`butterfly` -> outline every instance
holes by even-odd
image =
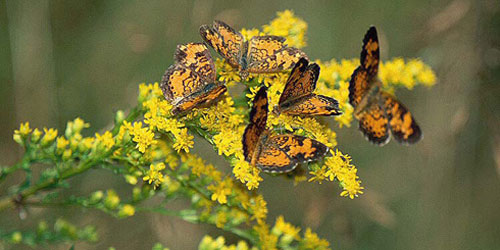
[[[224,84],[216,80],[216,72],[213,60],[205,44],[201,43],[187,43],[189,44],[178,45],[174,56],[175,64],[170,66],[166,71],[161,82],[160,87],[167,101],[174,106],[171,112],[174,115],[186,113],[194,108],[206,107],[215,102],[228,90]]]
[[[360,58],[360,66],[357,67],[351,76],[349,88],[349,102],[354,108],[354,115],[359,121],[359,128],[370,142],[379,145],[383,145],[390,141],[389,130],[391,130],[392,134],[396,141],[403,144],[411,144],[415,143],[421,139],[422,133],[416,121],[406,107],[393,96],[386,92],[381,90],[382,85],[378,77],[378,72],[380,59],[379,52],[379,45],[376,28],[372,26],[367,32],[363,41],[363,46]]]
[[[309,64],[308,60],[302,57],[293,68],[287,81],[279,100],[279,104],[272,110],[277,114],[284,113],[292,115],[319,115],[323,116],[336,115],[340,115],[341,113],[338,106],[338,102],[333,98],[312,93],[315,89],[317,80],[319,79],[320,67],[315,63]]]
[[[245,160],[258,167],[265,172],[278,173],[283,173],[292,171],[300,163],[312,161],[319,159],[329,152],[329,148],[323,144],[315,140],[306,137],[290,134],[272,135],[270,130],[266,128],[267,117],[268,113],[268,102],[266,88],[262,86],[257,93],[253,101],[253,105],[249,116],[250,122],[245,129],[242,141]]]
[[[204,25],[200,26],[200,34],[204,41],[220,54],[232,67],[236,68],[240,71],[240,75],[243,79],[247,78],[249,73],[273,73],[282,71],[291,68],[302,57],[306,57],[305,53],[296,48],[288,47],[285,43],[285,37],[269,35],[263,36],[255,36],[246,42],[241,34],[222,21],[214,21],[212,26]]]

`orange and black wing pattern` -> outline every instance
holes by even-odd
[[[298,49],[289,47],[285,43],[286,38],[279,36],[272,36],[256,36],[251,38],[248,43],[247,63],[248,63],[246,70],[251,73],[269,73],[282,71],[293,67],[301,57],[306,57],[305,53]]]
[[[209,106],[213,103],[218,102],[222,98],[224,93],[227,91],[227,87],[223,83],[218,82],[212,83],[206,85],[200,90],[182,99],[171,111],[173,115],[183,114],[195,108],[204,108]]]
[[[284,173],[289,172],[296,168],[298,162],[296,159],[292,158],[284,151],[278,145],[267,143],[261,146],[262,147],[259,153],[254,162],[255,165],[265,172],[274,173]]]
[[[333,98],[321,95],[311,94],[297,99],[288,103],[284,106],[280,107],[280,112],[290,115],[299,115],[318,116],[322,116],[341,115],[342,113],[339,108],[338,101]]]
[[[266,35],[268,36],[255,36],[251,38],[248,42],[247,61],[250,63],[255,61],[259,61],[264,60],[275,54],[280,51],[287,46],[284,43],[286,39],[284,37],[278,36]]]
[[[382,92],[384,103],[384,107],[388,118],[389,124],[392,134],[396,141],[403,144],[413,144],[417,142],[421,139],[422,135],[420,128],[415,120],[411,114],[406,107],[391,95],[388,93]]]
[[[320,67],[315,63],[309,64],[308,60],[304,58],[300,58],[292,70],[281,95],[279,101],[280,106],[288,101],[307,95],[312,94],[316,86],[320,71]]]
[[[174,55],[174,59],[177,64],[183,65],[195,71],[202,79],[202,80],[207,82],[212,83],[216,81],[216,72],[215,65],[209,52],[207,47],[202,43],[187,43],[189,44],[178,45],[176,51]]]
[[[234,67],[239,67],[239,61],[241,57],[243,45],[244,43],[243,36],[238,32],[225,23],[221,21],[214,21],[213,26],[203,25],[200,28],[200,34],[204,41],[217,51],[221,56],[225,58],[228,63]]]
[[[389,120],[384,110],[378,103],[374,102],[360,115],[359,122],[359,128],[363,133],[368,140],[373,143],[381,146],[386,144],[390,140],[389,133]]]
[[[356,68],[351,77],[349,88],[349,101],[352,106],[355,107],[359,104],[361,100],[373,83],[373,82],[377,76],[380,58],[379,45],[377,33],[376,28],[372,26],[367,32],[363,40],[363,45],[361,54],[360,59],[360,66]]]
[[[338,102],[334,99],[326,96],[313,94],[320,71],[320,67],[314,63],[310,65],[306,58],[301,58],[293,68],[287,81],[279,101],[278,113],[285,113],[291,115],[320,115],[324,116],[335,115],[340,115],[341,113],[338,106]]]
[[[299,163],[314,161],[328,154],[329,148],[323,144],[315,140],[306,137],[290,134],[283,134],[270,137],[263,146],[261,152],[255,164],[263,170],[263,171],[277,173],[283,173],[292,171],[297,165]]]
[[[285,47],[274,54],[260,60],[248,61],[247,71],[251,73],[274,73],[289,69],[293,67],[298,62],[300,58],[307,58],[307,56],[304,52],[299,49],[291,47]]]
[[[272,136],[266,127],[268,108],[267,93],[265,87],[261,87],[254,99],[252,108],[250,114],[250,123],[245,130],[242,141],[245,160],[258,167],[266,172],[281,173],[292,171],[299,163],[307,162],[316,160],[325,155],[330,150],[325,145],[315,140],[305,137],[289,134],[278,135]]]
[[[192,69],[180,64],[176,64],[169,67],[162,78],[162,82],[160,86],[167,101],[173,105],[175,105],[181,101],[184,98],[190,95],[195,92],[201,87],[203,83],[201,77]]]
[[[267,91],[265,87],[261,87],[254,98],[252,107],[251,111],[249,115],[250,123],[246,128],[244,133],[242,142],[243,146],[243,152],[246,160],[253,163],[254,154],[256,149],[259,145],[260,141],[260,137],[266,130],[268,107]]]
[[[206,46],[201,43],[189,43],[187,44],[179,45],[174,55],[174,58],[176,63],[168,68],[163,77],[160,87],[167,101],[174,106],[172,113],[175,115],[183,113],[197,107],[204,107],[217,100],[226,91],[226,87],[222,83],[216,83],[215,66]]]

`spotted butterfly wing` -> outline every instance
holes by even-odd
[[[238,32],[225,23],[221,21],[214,21],[213,26],[203,25],[200,28],[200,34],[204,41],[217,51],[220,55],[224,57],[229,64],[234,67],[238,67],[240,60],[244,43],[243,36]]]
[[[414,118],[406,107],[394,97],[388,93],[382,92],[384,102],[384,106],[387,116],[389,124],[392,134],[396,141],[403,144],[413,144],[419,141],[422,136],[422,132],[420,128]]]
[[[367,32],[363,40],[363,45],[361,54],[360,59],[360,65],[354,72],[351,77],[349,88],[349,101],[352,106],[355,107],[360,103],[362,98],[366,95],[369,89],[373,84],[374,81],[377,76],[380,58],[379,45],[377,33],[376,28],[372,26]]]
[[[283,134],[281,135],[276,135],[269,138],[263,146],[256,163],[263,171],[275,173],[282,173],[289,172],[295,169],[298,163],[314,161],[326,155],[329,150],[329,148],[323,144],[315,140],[306,137],[290,134]]]
[[[254,97],[253,104],[249,117],[250,119],[250,123],[246,128],[244,133],[242,142],[243,146],[243,151],[246,161],[252,162],[253,157],[257,147],[260,142],[259,138],[266,130],[268,107],[267,93],[265,87],[261,87],[261,88]]]
[[[225,93],[227,89],[225,85],[216,81],[216,77],[215,66],[206,46],[200,43],[187,43],[189,44],[179,45],[174,55],[174,59],[176,63],[168,68],[163,77],[160,86],[167,101],[175,107],[172,110],[172,114],[176,115],[185,113],[195,108],[205,107],[217,101]]]
[[[333,98],[321,95],[313,94],[320,71],[320,67],[314,63],[310,65],[306,58],[301,58],[293,68],[287,81],[284,90],[280,97],[279,102],[278,112],[280,112],[292,115],[321,115],[325,116],[332,115],[339,115],[341,113],[338,107],[338,102]]]

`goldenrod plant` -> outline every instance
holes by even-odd
[[[24,172],[25,180],[11,187],[9,193],[0,198],[0,212],[10,209],[17,209],[22,217],[31,206],[64,207],[71,209],[83,208],[99,210],[119,219],[145,212],[178,217],[188,222],[209,224],[240,237],[241,241],[234,245],[226,245],[223,237],[204,236],[198,249],[329,249],[330,244],[307,228],[302,229],[286,222],[284,217],[269,218],[266,200],[259,191],[259,185],[263,180],[261,171],[247,162],[242,153],[242,137],[253,97],[262,84],[268,87],[269,108],[276,105],[290,71],[270,74],[251,74],[243,83],[237,71],[221,59],[216,59],[217,79],[227,84],[229,91],[237,85],[246,84],[246,90],[233,96],[226,93],[220,101],[208,108],[196,109],[181,117],[173,117],[170,112],[172,107],[164,98],[158,83],[140,83],[137,106],[116,113],[113,127],[89,137],[82,136],[82,131],[91,125],[80,118],[68,122],[65,131],[49,128],[31,128],[29,122],[22,123],[12,137],[24,150],[23,156],[15,165],[0,167],[0,182],[16,171]],[[330,147],[330,155],[321,160],[301,166],[306,174],[296,174],[291,181],[305,181],[319,183],[329,181],[339,184],[331,187],[333,191],[352,200],[362,194],[364,188],[352,159],[337,142],[336,129],[328,126],[323,120],[334,119],[339,128],[351,126],[353,109],[348,102],[350,76],[359,63],[359,59],[353,55],[354,59],[322,61],[310,59],[319,65],[321,70],[316,92],[337,99],[343,114],[332,118],[293,117],[282,114],[278,116],[269,111],[268,126],[278,133],[292,133],[312,138]],[[0,225],[0,239],[6,244],[26,244],[31,246],[50,243],[84,241],[95,242],[99,238],[92,224],[79,229],[69,222],[69,218],[61,218],[50,227],[46,221],[40,221],[37,228],[19,230],[8,225]],[[380,64],[380,78],[388,92],[398,87],[412,88],[417,85],[432,86],[437,80],[432,70],[418,59],[407,60],[396,58]],[[94,191],[85,195],[61,195],[61,189],[70,194],[72,188],[67,181],[74,177],[99,168],[109,169],[130,185],[127,197],[121,197],[112,189]],[[300,48],[306,47],[307,24],[288,10],[277,13],[277,17],[261,29],[244,29],[240,31],[247,39],[258,34],[284,36],[289,46]],[[232,168],[232,173],[227,173],[192,152],[196,135],[212,145],[215,152],[226,160]],[[188,200],[190,205],[180,210],[170,210],[165,207],[171,200],[181,198]],[[36,179],[32,174],[33,166],[47,166]],[[161,197],[161,203],[154,206],[143,203],[153,197]],[[160,243],[152,249],[166,249]]]

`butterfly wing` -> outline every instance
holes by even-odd
[[[173,105],[177,104],[184,98],[192,94],[201,88],[202,88],[203,84],[202,78],[192,69],[180,64],[176,64],[169,67],[166,71],[162,79],[160,86],[165,97],[167,101]]]
[[[216,82],[218,83],[210,83],[204,86],[203,89],[199,90],[188,96],[180,100],[178,104],[171,111],[173,115],[183,114],[195,108],[200,108],[207,107],[216,102],[220,99],[227,90],[226,85]]]
[[[308,60],[304,58],[300,58],[292,70],[284,88],[283,92],[280,97],[279,104],[281,105],[288,101],[297,98],[307,95],[311,94],[314,90],[319,76],[320,70],[319,66],[314,63],[309,65]]]
[[[380,59],[379,44],[377,32],[376,28],[372,25],[367,32],[363,40],[363,47],[360,58],[360,63],[363,68],[367,70],[370,76],[376,76],[378,72],[379,63]]]
[[[316,160],[324,156],[329,150],[327,146],[315,140],[306,137],[289,134],[275,135],[268,139],[259,156],[256,164],[264,171],[282,173],[292,171],[298,163],[302,163]]]
[[[273,73],[278,72],[292,68],[299,60],[301,58],[307,58],[307,55],[302,51],[296,48],[289,47],[285,47],[274,54],[260,60],[256,60],[248,62],[247,71],[251,73]]]
[[[379,45],[377,33],[376,28],[372,26],[367,32],[363,40],[363,45],[361,54],[360,59],[360,66],[356,68],[351,77],[349,88],[349,101],[352,106],[356,107],[373,83],[376,77],[378,72],[379,62]]]
[[[286,39],[280,36],[266,35],[268,36],[255,36],[250,39],[248,43],[247,61],[250,65],[253,62],[263,60],[275,54],[287,46],[284,43]]]
[[[271,144],[264,144],[257,158],[256,162],[256,166],[260,168],[263,172],[278,173],[283,173],[292,171],[298,164],[297,160],[291,158],[282,150],[277,145]]]
[[[244,43],[242,35],[238,32],[225,23],[221,21],[214,21],[212,27],[203,24],[200,28],[200,34],[204,41],[208,44],[222,56],[226,59],[226,61],[234,67],[239,67],[239,60],[241,56],[241,49]]]
[[[206,83],[214,83],[216,79],[216,72],[214,63],[212,58],[209,52],[207,47],[202,43],[187,43],[189,44],[178,45],[174,57],[176,63],[183,65],[191,69],[197,73]]]
[[[421,139],[422,135],[420,128],[415,120],[411,114],[405,106],[391,95],[385,92],[381,92],[384,98],[384,105],[387,116],[389,121],[389,125],[391,129],[392,133],[394,137],[399,143],[406,144],[413,144],[417,142]]]
[[[250,120],[250,124],[246,128],[244,132],[242,141],[243,147],[243,152],[246,160],[251,162],[256,148],[259,142],[259,138],[262,133],[266,131],[266,127],[268,108],[267,92],[265,87],[261,87],[261,89],[257,93],[253,101],[253,105],[249,116]]]
[[[387,143],[390,139],[388,131],[389,130],[388,123],[388,119],[383,109],[377,102],[373,102],[370,106],[368,106],[367,110],[361,113],[359,120],[359,128],[363,133],[368,140],[373,143],[379,145],[383,145]]]
[[[342,114],[339,108],[337,100],[327,96],[312,94],[311,94],[287,103],[286,107],[280,107],[281,112],[291,115],[316,115],[323,116],[338,115]]]

